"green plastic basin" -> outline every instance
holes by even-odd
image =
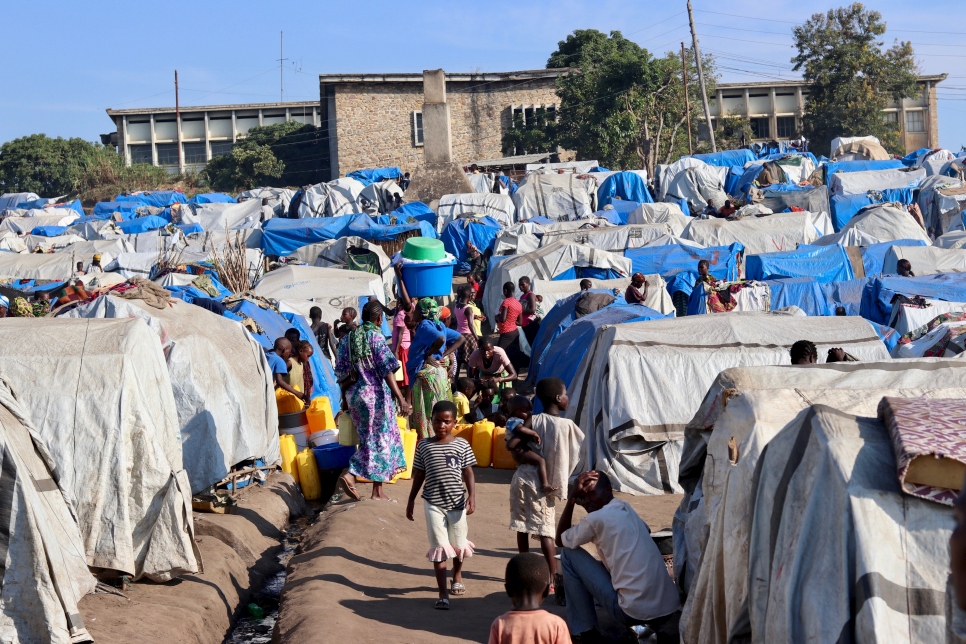
[[[432,261],[439,261],[445,259],[445,253],[444,244],[440,241],[436,239],[419,237],[414,237],[406,240],[402,252],[402,256],[407,259],[413,260]]]

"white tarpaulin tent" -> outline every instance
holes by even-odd
[[[277,408],[272,378],[261,345],[238,323],[187,303],[176,301],[170,307],[159,310],[147,305],[143,301],[104,296],[67,313],[66,317],[87,318],[141,318],[159,336],[164,350],[177,410],[183,448],[184,469],[188,472],[193,494],[199,492],[223,479],[234,465],[247,459],[260,458],[268,465],[280,461]]]
[[[865,208],[857,214],[836,234],[819,241],[817,245],[824,245],[828,243],[838,243],[842,245],[856,245],[846,242],[858,240],[853,239],[855,233],[860,233],[865,245],[903,239],[921,239],[927,244],[932,243],[926,232],[908,212],[890,205],[879,205]]]
[[[488,216],[506,226],[511,226],[517,221],[516,210],[513,199],[509,195],[489,193],[464,193],[445,195],[440,199],[437,209],[437,231],[440,232],[452,221],[462,215],[473,214]]]
[[[890,355],[870,324],[861,318],[796,316],[766,313],[732,313],[622,324],[599,329],[577,372],[567,415],[586,431],[582,470],[597,469],[608,473],[619,490],[656,494],[679,492],[678,471],[685,425],[693,416],[710,385],[723,369],[741,366],[790,364],[789,349],[796,340],[808,339],[818,344],[820,360],[829,348],[840,347],[861,360],[887,360]]]
[[[966,311],[966,302],[952,302],[925,298],[927,306],[923,309],[916,306],[894,306],[892,316],[888,323],[900,336],[924,326],[941,314],[950,313],[957,313]],[[897,346],[893,350],[894,352],[901,347]]]
[[[260,249],[261,245],[262,232],[260,228],[246,228],[229,231],[221,230],[209,230],[199,233],[192,233],[184,237],[185,248],[194,252],[209,252],[216,250],[224,255],[226,244],[229,242],[233,244],[237,241],[242,243],[248,249]]]
[[[35,228],[45,226],[70,226],[79,216],[77,212],[71,209],[59,209],[58,214],[48,214],[43,210],[30,211],[38,214],[34,216],[25,216],[21,217],[9,216],[0,220],[0,232],[10,231],[23,235],[30,233]]]
[[[193,536],[190,482],[183,466],[177,412],[168,371],[157,335],[142,320],[9,319],[0,322],[0,376],[17,384],[17,396],[27,410],[56,463],[60,486],[76,511],[89,565],[163,582],[183,574],[199,572],[201,561]]]
[[[902,493],[896,471],[896,460],[889,432],[878,419],[846,414],[826,405],[814,405],[775,437],[761,458],[751,529],[748,611],[751,641],[772,642],[941,642],[946,636],[946,591],[949,572],[949,541],[955,524],[952,508]]]
[[[720,209],[729,198],[724,189],[724,182],[729,168],[712,166],[699,161],[700,165],[687,168],[675,175],[669,182],[665,191],[664,200],[686,200],[692,211],[699,211],[705,208],[710,199],[716,208]]]
[[[391,301],[395,280],[395,274],[391,267],[391,261],[380,245],[359,237],[349,236],[301,247],[288,256],[316,267],[345,269],[348,264],[349,249],[353,249],[369,251],[377,256],[382,273],[382,279],[385,292],[386,302]]]
[[[0,197],[0,213],[6,210],[16,208],[20,203],[24,203],[40,199],[39,195],[31,192],[24,192],[22,193],[3,193]]]
[[[355,308],[360,315],[362,306],[369,297],[374,297],[385,305],[386,301],[382,277],[367,272],[309,266],[287,266],[270,272],[263,276],[253,289],[256,294],[271,299],[286,303],[295,311],[308,318],[311,307],[317,306],[322,310],[323,320],[330,321],[340,317],[343,309],[347,307]]]
[[[681,236],[691,218],[685,215],[678,204],[674,203],[663,202],[663,203],[642,204],[628,215],[627,224],[650,224],[665,223],[670,226],[672,235],[677,237]]]
[[[852,172],[836,172],[829,178],[829,186],[832,194],[847,196],[863,195],[872,190],[879,191],[894,188],[917,187],[926,178],[926,171],[920,168],[910,170],[894,169]]]
[[[194,205],[190,207],[181,208],[183,224],[199,224],[206,231],[219,231],[256,228],[260,227],[261,207],[261,199],[251,199],[237,203],[215,203]]]
[[[768,443],[812,403],[821,403],[846,413],[875,416],[877,404],[883,395],[938,398],[966,396],[966,363],[937,359],[926,359],[906,362],[838,363],[823,365],[725,369],[715,380],[687,428],[679,480],[688,491],[674,518],[675,577],[681,587],[689,593],[683,616],[685,642],[723,641],[741,622],[748,589],[749,546],[756,471],[761,454]]]
[[[49,237],[46,236],[29,234],[22,237],[28,251],[31,252],[45,252],[63,248],[77,242],[83,242],[85,238],[71,234],[67,234]]]
[[[528,175],[513,196],[517,220],[525,220],[539,216],[554,220],[573,220],[592,215],[597,209],[596,181],[588,177],[571,173],[561,174],[536,172]]]
[[[483,304],[485,315],[491,320],[495,319],[503,300],[502,285],[510,280],[516,285],[521,277],[527,276],[532,280],[550,280],[576,267],[594,267],[614,271],[626,276],[631,275],[631,261],[619,255],[576,243],[561,241],[526,254],[514,256],[504,260],[491,269],[487,281],[497,287],[485,289]]]
[[[94,592],[96,581],[87,568],[83,540],[71,509],[56,480],[56,467],[46,445],[33,425],[29,413],[17,399],[7,382],[0,378],[0,443],[2,447],[2,466],[0,470],[0,545],[4,561],[0,582],[0,601],[4,607],[0,614],[0,640],[7,642],[45,642],[60,644],[91,641],[77,605],[84,595]]]
[[[833,155],[838,148],[844,146],[857,142],[865,142],[880,145],[880,142],[878,138],[874,136],[856,136],[852,137],[837,137],[832,140],[830,148],[830,156]]]
[[[790,212],[732,221],[722,219],[692,220],[681,237],[697,242],[705,247],[718,246],[727,246],[737,241],[744,245],[746,254],[760,254],[794,249],[803,244],[811,244],[823,236],[833,233],[833,226],[827,213]]]
[[[545,312],[549,312],[559,300],[563,299],[580,291],[580,280],[559,280],[555,281],[539,280],[533,280],[533,291],[544,298],[540,306]],[[675,312],[675,308],[666,288],[667,284],[659,274],[645,275],[645,280],[647,284],[647,293],[643,305],[661,313],[666,314]],[[612,289],[622,296],[631,281],[629,277],[616,279],[589,279],[592,283],[592,289]]]
[[[68,280],[74,272],[75,265],[70,254],[62,253],[44,253],[40,254],[0,252],[0,278],[38,279],[51,280]]]
[[[966,247],[966,230],[959,230],[961,231],[948,232],[935,239],[934,244],[937,248],[954,249],[958,249]]]
[[[127,240],[121,239],[103,240],[80,241],[56,250],[53,253],[62,253],[71,255],[74,262],[83,261],[86,267],[93,259],[94,254],[101,254],[101,265],[106,266],[117,255],[123,252],[130,252],[134,249]]]
[[[666,223],[653,223],[632,225],[610,226],[599,228],[589,225],[571,230],[545,231],[540,242],[540,246],[546,246],[559,241],[566,240],[611,252],[621,253],[630,248],[639,248],[651,241],[672,233],[672,228]]]
[[[655,174],[655,183],[657,191],[656,201],[661,202],[665,201],[668,187],[675,176],[686,169],[706,165],[703,161],[692,157],[683,157],[671,164],[658,164]]]
[[[892,246],[887,251],[884,258],[882,274],[897,274],[897,262],[901,259],[907,259],[912,265],[914,274],[919,275],[953,272],[966,272],[966,249],[948,249],[931,246]]]
[[[237,197],[239,203],[249,200],[253,200],[257,202],[260,208],[262,199],[268,199],[267,205],[273,208],[275,217],[282,216],[287,212],[291,201],[295,194],[295,190],[284,188],[262,187],[258,187],[253,189],[239,193]]]
[[[137,276],[148,277],[159,260],[158,252],[146,252],[120,253],[108,264],[104,265],[105,270],[119,273],[126,278],[131,278]],[[180,263],[191,263],[205,261],[211,254],[207,252],[196,252],[186,251],[180,254]]]

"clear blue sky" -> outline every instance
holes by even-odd
[[[285,31],[285,100],[318,100],[318,73],[412,72],[441,67],[450,71],[502,71],[541,68],[558,41],[577,28],[617,30],[656,53],[678,48],[689,37],[684,0],[647,1],[615,0],[578,1],[402,2],[185,2],[181,0],[153,3],[101,0],[93,3],[12,0],[3,7],[4,35],[6,56],[0,98],[0,142],[33,133],[93,140],[114,128],[104,109],[174,105],[173,70],[179,69],[182,105],[275,101],[279,96],[279,31]],[[718,57],[722,81],[791,79],[791,28],[812,14],[847,2],[693,0],[702,49]],[[887,43],[896,38],[912,41],[923,73],[949,73],[949,79],[939,87],[940,145],[957,152],[966,142],[966,2],[947,0],[866,2],[883,14],[888,23]]]

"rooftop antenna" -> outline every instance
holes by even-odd
[[[284,103],[284,61],[289,60],[284,57],[283,48],[283,40],[284,32],[280,30],[280,58],[278,59],[280,70],[280,103]]]

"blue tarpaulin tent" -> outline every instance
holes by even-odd
[[[394,218],[399,223],[405,223],[410,218],[419,221],[425,221],[435,228],[437,224],[437,215],[431,208],[422,202],[417,201],[404,204],[387,215],[380,215],[377,219],[378,223],[387,224],[390,222],[390,218]]]
[[[860,314],[868,320],[881,324],[888,324],[893,310],[892,300],[898,293],[908,297],[917,296],[954,302],[966,302],[966,273],[941,273],[932,275],[912,277],[885,276],[872,279],[865,287],[863,291]]]
[[[724,190],[728,195],[738,195],[737,187],[740,179],[744,173],[745,164],[757,160],[756,154],[748,149],[722,151],[718,152],[692,155],[696,159],[700,160],[709,165],[729,168],[724,184]]]
[[[488,216],[483,217],[459,218],[452,221],[445,227],[440,236],[446,251],[457,258],[458,262],[455,270],[459,274],[464,274],[470,271],[469,257],[467,253],[468,243],[472,243],[481,253],[493,249],[497,234],[503,229],[499,222]]]
[[[125,221],[117,222],[117,226],[126,234],[138,234],[148,232],[162,228],[168,225],[170,221],[161,216],[155,215],[141,217]]]
[[[217,291],[217,295],[214,296],[192,285],[175,286],[171,285],[165,286],[165,289],[171,292],[173,297],[191,303],[198,298],[203,298],[212,299],[219,302],[232,293],[222,284],[213,270],[207,270],[206,272],[212,284]]]
[[[419,222],[411,224],[401,224],[392,226],[379,224],[365,213],[332,218],[292,219],[273,218],[264,223],[261,244],[266,255],[285,256],[304,246],[347,236],[357,236],[370,241],[388,241],[410,231],[419,230],[422,236],[436,238],[437,234],[434,228],[426,222]]]
[[[40,226],[36,227],[29,232],[33,235],[48,237],[55,237],[63,234],[67,230],[67,226],[59,226],[52,225],[48,226]]]
[[[905,167],[904,163],[898,159],[892,159],[888,160],[869,161],[863,160],[829,162],[826,167],[826,185],[830,185],[830,179],[833,174],[837,172],[853,172],[881,170],[901,168]]]
[[[195,222],[190,224],[179,224],[178,226],[182,231],[186,235],[194,233],[203,233],[204,230],[200,223]]]
[[[385,167],[383,168],[371,168],[358,170],[348,173],[347,177],[357,180],[366,186],[386,180],[399,178],[403,176],[399,167]]]
[[[827,315],[835,315],[836,308],[840,306],[844,308],[848,316],[860,316],[862,297],[865,286],[872,280],[868,278],[858,278],[848,281],[832,282],[820,285],[825,298]]]
[[[140,204],[132,202],[99,202],[94,207],[92,211],[92,216],[100,216],[100,218],[105,218],[116,212],[128,215],[128,217],[133,217]]]
[[[224,193],[203,193],[196,195],[189,200],[188,203],[194,205],[220,203],[235,203],[237,202],[236,198]]]
[[[635,172],[618,172],[607,177],[597,190],[598,208],[602,209],[618,197],[622,200],[633,201],[639,203],[654,203],[644,180]]]
[[[831,216],[834,229],[838,233],[861,209],[873,204],[897,202],[907,205],[914,203],[914,188],[894,188],[857,195],[833,195],[830,201]]]
[[[780,278],[809,277],[821,283],[854,279],[855,275],[848,254],[843,246],[835,244],[826,246],[814,246],[804,245],[792,250],[746,256],[746,279],[759,281]]]
[[[744,246],[736,242],[728,246],[700,248],[679,244],[631,249],[625,250],[625,256],[632,261],[632,272],[640,272],[644,274],[660,274],[667,282],[667,291],[672,294],[678,290],[689,294],[693,288],[697,274],[697,264],[702,258],[710,262],[710,274],[718,279],[729,281],[738,279],[738,255],[744,251]]]
[[[830,315],[825,294],[820,283],[810,277],[795,277],[793,278],[772,279],[763,281],[769,286],[771,296],[770,305],[772,310],[795,306],[801,309],[809,316],[819,316]]]
[[[156,191],[154,192],[145,192],[126,195],[120,194],[115,198],[115,202],[122,203],[133,203],[144,206],[148,206],[160,208],[168,207],[176,203],[187,203],[187,199],[183,193],[179,191]]]
[[[861,248],[864,268],[866,277],[878,277],[882,272],[885,256],[891,246],[927,246],[926,240],[916,239],[903,239],[880,243]]]
[[[629,214],[641,206],[638,202],[622,200],[613,200],[610,204],[611,208],[604,210],[600,210],[594,213],[594,217],[606,219],[610,223],[616,225],[627,225]]]
[[[49,205],[53,208],[68,209],[74,210],[78,215],[83,216],[86,214],[80,201],[75,199],[74,201]],[[31,201],[18,203],[16,206],[17,209],[41,209],[48,206],[50,199],[44,198]]]
[[[534,378],[545,357],[544,355],[551,342],[575,321],[575,305],[584,292],[579,292],[558,300],[553,307],[548,311],[541,322],[540,327],[531,345],[530,381],[535,382]],[[612,291],[605,289],[590,289],[592,293],[613,295]],[[626,304],[622,294],[617,294],[614,304]]]

